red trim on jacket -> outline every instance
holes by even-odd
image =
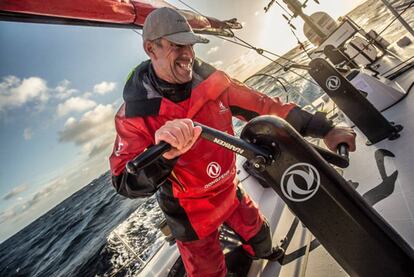
[[[149,145],[154,143],[154,134],[166,121],[178,118],[190,118],[195,121],[233,135],[232,116],[229,106],[238,106],[262,114],[271,114],[286,117],[290,110],[296,106],[292,104],[282,104],[277,98],[273,99],[230,79],[227,75],[220,71],[216,71],[192,90],[191,98],[176,104],[163,97],[158,115],[144,117],[126,118],[122,106],[115,118],[116,129],[118,133],[113,153],[110,158],[111,168],[114,175],[120,175],[124,169],[126,162],[145,150]],[[173,170],[174,175],[169,178],[173,185],[173,194],[187,213],[190,222],[199,238],[206,237],[219,227],[237,206],[236,189],[237,184],[236,177],[235,154],[215,144],[200,138],[189,151],[179,158]]]

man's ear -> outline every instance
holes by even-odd
[[[155,58],[154,48],[154,44],[150,41],[145,41],[143,45],[144,50],[149,57],[151,58]]]

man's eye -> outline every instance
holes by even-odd
[[[171,48],[178,49],[183,47],[183,45],[179,45],[171,42],[170,43]]]

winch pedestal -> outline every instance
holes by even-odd
[[[249,142],[253,142],[264,149],[275,149],[275,144],[279,151],[272,164],[267,166],[259,172],[252,166],[248,171],[275,190],[288,206],[335,259],[351,276],[411,276],[414,271],[414,254],[412,249],[386,221],[358,194],[348,182],[344,179],[285,121],[279,118],[270,116],[262,116],[254,119],[247,124],[240,135],[242,139]]]

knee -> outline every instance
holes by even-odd
[[[256,235],[249,239],[247,242],[252,248],[254,252],[256,257],[261,258],[268,256],[272,251],[272,239],[269,226],[267,222],[265,221],[264,221],[261,228]]]

